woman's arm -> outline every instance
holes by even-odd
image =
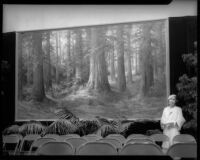
[[[165,125],[166,123],[166,112],[165,114],[166,110],[164,107],[164,109],[161,117],[160,124],[162,129],[163,129],[167,126]]]
[[[185,118],[183,117],[182,110],[179,106],[177,109],[177,115],[176,124],[179,130],[180,130],[185,121]]]

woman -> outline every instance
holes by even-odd
[[[176,99],[176,95],[171,95],[168,97],[169,105],[170,106],[165,107],[163,111],[163,113],[161,119],[161,127],[163,130],[163,134],[167,135],[169,138],[169,142],[164,142],[162,146],[163,148],[168,149],[173,143],[172,144],[173,137],[181,133],[179,132],[182,126],[185,121],[185,120],[182,113],[182,109],[180,107],[176,106],[175,107]]]

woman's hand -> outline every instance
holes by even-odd
[[[172,123],[174,122],[170,123],[167,123],[166,126],[168,129],[172,128],[177,127],[176,123]]]
[[[177,123],[171,122],[172,123],[167,123],[165,124],[161,123],[161,127],[164,131],[165,128],[170,129],[171,128],[178,127]]]
[[[172,128],[174,125],[173,123],[168,123],[167,126],[168,129]]]
[[[164,129],[165,128],[165,124],[161,123],[161,128]]]

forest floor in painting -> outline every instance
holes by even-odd
[[[126,119],[151,119],[160,118],[164,107],[166,107],[164,103],[166,98],[165,96],[161,97],[141,97],[139,93],[139,81],[136,81],[131,84],[127,84],[127,90],[123,93],[118,91],[116,84],[111,81],[110,80],[111,92],[105,93],[98,93],[93,91],[89,91],[87,88],[82,86],[78,90],[69,92],[69,89],[63,89],[61,93],[53,97],[48,94],[46,95],[46,99],[42,102],[24,101],[18,102],[17,111],[17,115],[16,119],[55,119],[57,118],[55,113],[62,108],[66,108],[73,113],[78,117],[82,119],[90,119],[96,116],[115,119],[121,118]]]

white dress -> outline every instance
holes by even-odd
[[[164,134],[168,136],[169,138],[169,142],[164,142],[162,145],[163,148],[169,148],[173,143],[172,144],[173,137],[181,133],[179,132],[182,126],[185,121],[185,120],[182,113],[182,109],[179,107],[176,106],[172,107],[168,106],[164,108],[163,113],[161,119],[161,123],[163,124],[172,123],[177,124],[177,127],[169,128],[164,128],[163,133]]]

